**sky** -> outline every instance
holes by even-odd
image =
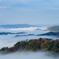
[[[50,24],[59,24],[59,0],[0,0],[0,25],[13,24],[25,24],[25,23],[33,25],[41,24],[45,25]]]

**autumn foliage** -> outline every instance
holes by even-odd
[[[23,50],[27,49],[25,50],[38,51],[39,49],[44,50],[48,50],[52,51],[59,52],[59,40],[58,39],[56,40],[48,39],[41,38],[37,39],[32,39],[28,41],[29,40],[17,42],[13,47],[7,48],[9,47],[4,47],[0,49],[0,51],[8,51],[6,50],[13,52],[18,51],[19,49],[19,51]]]

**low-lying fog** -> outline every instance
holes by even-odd
[[[18,52],[7,54],[3,54],[5,55],[1,54],[1,51],[0,54],[0,59],[59,59],[59,57],[55,56],[57,55],[52,56],[54,55],[47,52],[43,52],[45,51],[39,52],[40,51],[36,52],[30,52],[24,51],[26,52],[22,51],[24,52]],[[15,37],[15,35],[0,35],[0,48],[5,47],[11,47],[16,43],[19,41],[29,39],[27,40],[32,39],[45,38],[52,38],[54,40],[59,38],[59,37],[47,36],[29,36],[19,37]],[[36,31],[22,31],[27,33],[24,34],[38,34],[47,33],[47,31],[38,30]],[[0,32],[14,32],[12,33],[23,32],[21,31],[7,31],[1,30]]]
[[[12,35],[8,34],[10,35],[0,35],[0,49],[3,47],[11,47],[19,41],[23,41],[27,39],[29,40],[32,39],[45,38],[50,38],[54,40],[59,39],[59,37],[53,36],[22,36],[16,37],[15,38],[16,34],[10,34]],[[22,32],[27,32],[20,35],[34,34],[36,35],[39,34],[47,33],[48,31],[37,30],[35,31],[7,31],[1,30],[0,32],[9,32],[13,33]]]
[[[28,51],[30,52],[26,51],[21,51],[23,52],[16,52],[8,54],[3,54],[5,55],[1,54],[0,55],[0,59],[59,59],[59,57],[56,55],[51,54],[48,52],[40,51],[36,52],[32,52]]]

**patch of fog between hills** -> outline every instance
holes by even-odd
[[[0,40],[0,49],[3,47],[11,47],[17,42],[9,42]]]
[[[40,51],[42,50],[36,52],[26,51],[20,51],[22,52],[18,51],[13,53],[7,54],[1,54],[0,52],[0,59],[59,59],[59,57],[50,53],[46,51]]]

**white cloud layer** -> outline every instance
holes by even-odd
[[[29,31],[33,30],[37,30],[41,29],[42,30],[46,30],[46,28],[34,27],[30,27],[28,28],[12,28],[8,29],[0,28],[0,30],[11,30],[15,31],[20,30],[29,30]]]

